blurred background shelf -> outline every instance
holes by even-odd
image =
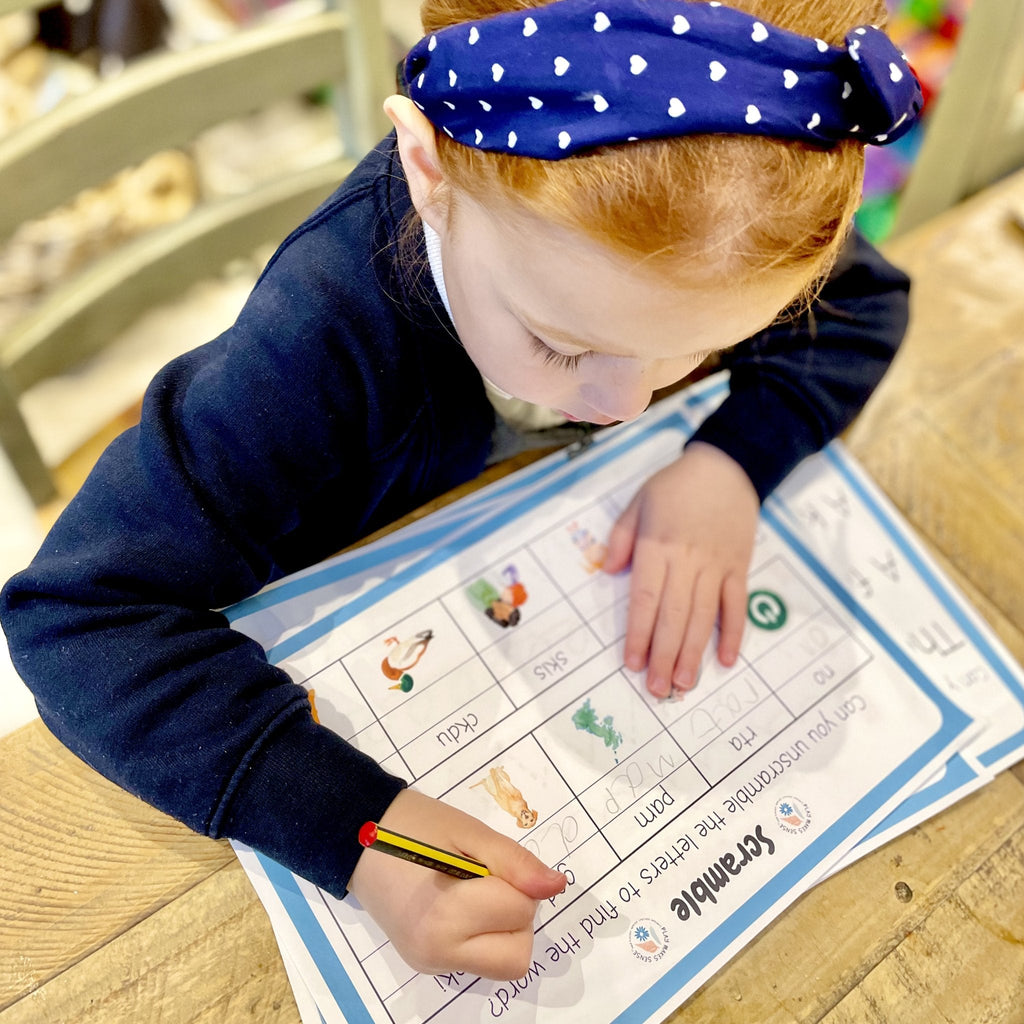
[[[391,88],[390,56],[375,0],[288,3],[206,41],[176,46],[160,1],[95,0],[79,13],[70,14],[66,7],[41,9],[33,45],[57,43],[70,55],[88,53],[98,73],[95,83],[28,115],[0,140],[0,194],[18,199],[0,209],[0,238],[12,235],[5,258],[4,290],[16,292],[32,279],[32,250],[44,265],[54,251],[73,252],[93,233],[101,236],[87,259],[68,260],[60,275],[11,316],[0,339],[0,440],[31,498],[41,504],[57,495],[52,472],[16,399],[35,385],[82,364],[150,308],[170,300],[258,246],[279,240],[335,188],[386,129],[380,102]],[[200,136],[215,126],[260,112],[278,103],[315,102],[333,111],[335,146],[317,161],[303,148],[291,166],[279,160],[273,178],[254,177],[231,195],[210,196],[208,188],[191,188],[186,169],[175,180],[174,165],[186,165]],[[130,188],[140,175],[118,178],[129,187],[107,187],[127,167],[150,168],[160,166],[146,192]],[[146,201],[173,214],[138,225],[138,207]],[[141,229],[117,238],[117,227],[134,222]],[[31,19],[38,2],[24,0],[20,5]],[[48,216],[70,203],[72,216]],[[103,225],[104,204],[115,219]]]
[[[232,322],[275,243],[345,168],[386,129],[378,101],[389,89],[396,60],[419,36],[418,0],[353,0],[339,9],[370,19],[374,43],[349,49],[362,115],[346,113],[326,73],[299,84],[297,95],[275,98],[253,86],[247,115],[216,123],[215,110],[224,99],[205,85],[192,94],[203,129],[148,158],[134,152],[122,170],[105,143],[74,135],[75,114],[94,106],[96,90],[125,90],[142,67],[203,66],[205,53],[243,54],[246,39],[275,37],[279,54],[291,53],[281,40],[302,37],[296,25],[304,19],[337,16],[319,0],[67,0],[64,5],[34,3],[0,0],[0,153],[16,153],[12,140],[66,125],[61,172],[92,168],[91,186],[50,211],[37,199],[54,184],[38,167],[27,176],[24,193],[0,191],[0,351],[9,351],[15,323],[37,315],[54,292],[130,272],[145,255],[162,246],[191,261],[174,239],[187,237],[184,221],[200,207],[213,219],[233,205],[250,208],[249,225],[259,227],[259,191],[295,175],[322,176],[266,231],[265,244],[243,231],[233,252],[208,248],[202,278],[190,286],[170,273],[142,308],[114,301],[108,309],[115,330],[99,332],[92,356],[58,373],[45,359],[7,387],[53,485],[56,496],[37,505],[0,450],[0,581],[26,563],[107,442],[137,419],[139,398],[155,371],[176,355],[215,336]],[[924,86],[927,102],[923,124],[893,147],[869,149],[861,227],[876,242],[890,239],[1024,163],[1024,0],[889,0],[891,33],[908,54]],[[0,734],[35,714],[0,643]],[[181,111],[170,106],[162,135]]]
[[[392,88],[395,61],[419,35],[417,0],[251,3],[205,0],[70,0],[65,6],[0,0],[0,168],[21,176],[15,186],[0,190],[0,382],[40,458],[45,484],[32,493],[0,450],[0,581],[25,565],[108,441],[137,420],[140,396],[155,372],[171,358],[217,335],[232,322],[276,243],[305,217],[388,127],[379,103]],[[34,709],[0,643],[0,734],[34,716]],[[79,176],[88,188],[50,200],[66,180]],[[75,363],[58,367],[70,342],[77,348]],[[40,141],[51,147],[48,157],[35,157]]]

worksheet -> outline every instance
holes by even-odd
[[[814,465],[800,466],[778,494],[769,499],[767,511],[822,559],[839,550],[857,554],[847,558],[843,581],[860,606],[870,610],[885,625],[917,665],[985,726],[962,753],[966,761],[995,772],[1019,760],[1024,738],[1024,690],[1021,673],[1013,658],[976,612],[954,590],[930,560],[921,543],[909,532],[896,529],[899,514],[838,444],[821,453],[829,472],[815,471]],[[926,582],[913,601],[908,601],[905,580]]]
[[[778,524],[795,547],[805,546],[832,568],[857,605],[870,611],[919,669],[975,719],[976,728],[970,741],[950,758],[943,770],[911,796],[844,860],[846,864],[975,790],[1024,755],[1024,674],[999,639],[949,581],[885,495],[875,486],[840,442],[832,442],[822,453],[799,466],[766,502],[763,515]],[[720,402],[728,387],[724,379],[712,379],[686,393],[682,406],[694,427]]]
[[[325,1021],[547,1021],[579,1005],[593,1021],[660,1020],[806,888],[829,870],[976,735],[975,721],[891,630],[888,620],[854,595],[848,584],[849,551],[807,541],[796,504],[766,505],[749,578],[746,637],[739,663],[725,670],[709,650],[697,688],[677,699],[656,701],[620,661],[629,576],[601,572],[607,531],[644,478],[677,455],[700,410],[692,398],[671,400],[626,429],[607,431],[576,459],[554,458],[393,538],[286,582],[232,612],[235,626],[259,638],[272,659],[312,692],[320,721],[418,788],[481,818],[568,874],[568,889],[540,907],[532,967],[522,979],[504,984],[456,974],[430,978],[410,971],[355,900],[338,901],[260,855],[239,846],[239,856],[268,908],[303,1004]],[[931,593],[914,572],[901,582],[907,602]],[[875,518],[875,510],[850,503],[851,516]],[[835,478],[838,469],[819,456],[818,471]],[[700,393],[713,402],[715,382]]]

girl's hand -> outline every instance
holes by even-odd
[[[747,475],[731,457],[711,445],[695,442],[674,462],[654,475],[640,489],[612,529],[603,568],[613,574],[632,564],[624,659],[628,668],[639,672],[647,665],[647,688],[654,696],[667,697],[672,688],[687,691],[696,684],[700,661],[716,620],[720,615],[719,660],[728,667],[736,661],[743,632],[747,595],[747,576],[759,512],[759,499]]]
[[[462,971],[498,980],[521,978],[531,965],[534,935],[533,921],[539,900],[554,896],[566,888],[566,876],[545,866],[526,849],[463,812],[408,788],[398,794],[380,821],[384,827],[484,863],[492,875],[466,881],[369,849],[363,851],[349,882],[349,889],[384,931],[409,967],[424,973]]]

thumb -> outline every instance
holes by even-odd
[[[617,520],[610,533],[602,568],[609,574],[615,574],[626,568],[630,561],[639,519],[640,509],[639,496],[635,496]]]
[[[535,900],[546,899],[554,896],[566,888],[567,882],[565,875],[548,867],[529,851],[507,837],[502,837],[487,852],[485,861],[490,871]]]

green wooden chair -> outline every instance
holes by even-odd
[[[393,60],[379,19],[378,0],[350,0],[307,15],[246,28],[226,39],[183,52],[167,52],[134,60],[121,74],[0,140],[0,239],[6,239],[18,225],[59,206],[81,191],[163,149],[184,145],[204,129],[327,84],[334,86],[344,147],[343,157],[264,184],[248,194],[201,204],[185,219],[140,237],[92,263],[54,291],[0,337],[0,442],[33,500],[39,505],[57,494],[53,479],[20,413],[16,400],[28,387],[91,356],[148,308],[176,297],[193,282],[216,274],[231,260],[281,238],[344,178],[358,158],[381,138],[386,128],[380,102],[393,87]],[[44,1],[0,0],[0,14],[44,6]]]

